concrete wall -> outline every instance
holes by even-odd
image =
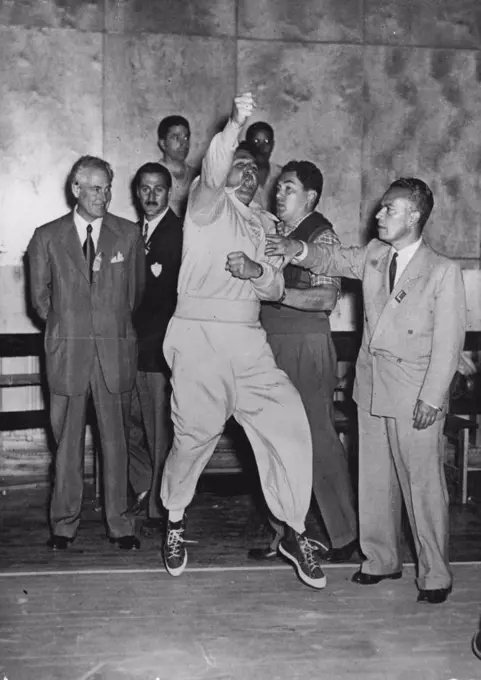
[[[329,0],[33,0],[0,0],[0,331],[22,332],[33,328],[24,311],[22,255],[35,227],[67,211],[63,187],[68,168],[82,153],[98,154],[110,161],[116,172],[111,210],[129,218],[134,215],[129,196],[129,181],[140,163],[157,159],[156,128],[161,117],[180,111],[192,123],[192,160],[199,160],[218,122],[228,115],[234,92],[249,88],[257,94],[259,105],[255,118],[268,120],[276,129],[275,161],[284,162],[291,158],[307,158],[319,164],[325,174],[325,189],[321,207],[346,243],[364,242],[376,202],[390,181],[400,175],[418,175],[428,182],[436,194],[436,208],[425,232],[436,249],[460,260],[467,269],[479,269],[481,209],[481,2],[475,0]],[[479,277],[471,275],[470,298],[481,289]],[[18,403],[18,397],[4,392],[3,407]],[[35,403],[39,396],[30,389],[28,400]]]

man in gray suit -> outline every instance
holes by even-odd
[[[403,499],[408,515],[417,555],[418,601],[436,604],[444,602],[451,591],[452,579],[448,557],[448,496],[444,474],[442,436],[450,383],[457,368],[464,342],[466,323],[465,291],[459,265],[431,249],[421,235],[434,204],[432,192],[421,179],[402,178],[392,183],[383,197],[377,215],[380,236],[362,247],[347,248],[337,244],[321,245],[270,235],[266,253],[280,255],[318,273],[362,279],[364,307],[363,340],[357,361],[354,394],[358,407],[359,431],[359,505],[360,543],[365,559],[351,580],[362,585],[374,585],[385,579],[399,579],[402,575],[400,544],[401,512]]]
[[[72,212],[36,229],[28,248],[32,303],[37,313],[46,324],[45,341],[46,369],[51,398],[51,425],[56,442],[55,477],[50,509],[51,539],[48,544],[55,550],[64,550],[75,537],[80,519],[83,489],[83,469],[86,408],[89,395],[93,398],[99,430],[103,458],[105,514],[110,540],[120,548],[130,550],[140,547],[134,533],[133,519],[127,514],[127,464],[126,425],[137,367],[137,339],[132,323],[132,313],[143,295],[145,275],[145,254],[140,232],[134,224],[107,212],[111,197],[112,169],[105,160],[85,155],[75,163],[69,176],[68,185],[77,203]]]

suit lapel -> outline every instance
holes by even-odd
[[[73,217],[73,212],[65,218],[65,227],[62,232],[60,240],[61,243],[74,263],[85,277],[88,282],[89,280],[89,274],[87,265]]]
[[[113,252],[117,238],[117,234],[109,214],[107,213],[103,218],[96,251],[97,255],[101,254],[102,262],[104,265],[106,261],[109,261],[114,254]]]
[[[373,343],[386,326],[392,327],[392,314],[405,296],[408,295],[410,290],[419,278],[426,273],[426,254],[430,251],[424,241],[423,241],[396,283],[391,294],[389,294],[388,287],[388,274],[389,250],[383,265],[383,283],[376,292],[379,303],[383,302],[382,310],[379,317],[370,342]]]
[[[414,281],[418,279],[425,271],[425,257],[428,252],[428,248],[424,241],[422,241],[418,249],[405,269],[393,289],[393,295],[396,295],[403,290],[407,293],[407,289],[411,287]]]

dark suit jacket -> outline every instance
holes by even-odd
[[[73,218],[72,212],[52,222],[37,228],[28,247],[28,255],[33,306],[39,315],[46,323],[45,343],[47,376],[50,389],[55,393],[70,396],[83,394],[88,388],[92,362],[96,352],[108,390],[112,393],[126,392],[132,388],[137,368],[137,340],[132,321],[132,313],[142,297],[145,283],[145,254],[141,236],[136,225],[126,220],[107,213],[103,219],[97,247],[97,261],[91,286],[86,262]]]
[[[177,299],[177,287],[179,271],[181,262],[183,233],[181,221],[170,208],[157,226],[146,245],[146,288],[144,297],[134,316],[134,324],[139,338],[139,370],[149,372],[159,372],[168,373],[169,370],[163,355],[162,346],[168,324],[175,310]]]

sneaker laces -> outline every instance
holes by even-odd
[[[319,542],[309,538],[305,536],[299,536],[299,544],[301,551],[310,570],[310,571],[314,571],[317,569],[321,569],[315,557],[315,553],[316,549],[315,544],[318,544]]]
[[[184,529],[183,527],[178,529],[169,529],[167,533],[167,547],[169,555],[169,558],[181,558],[181,546],[184,542],[183,535]]]
[[[319,551],[327,552],[329,550],[328,546],[323,543],[320,541],[307,536],[306,535],[305,540],[311,545],[312,549],[313,550],[318,552]]]

